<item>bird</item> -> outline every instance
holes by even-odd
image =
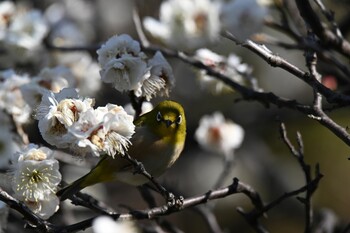
[[[154,177],[157,177],[164,173],[168,168],[172,166],[179,157],[184,148],[186,135],[186,121],[184,109],[179,103],[170,100],[166,100],[161,102],[149,112],[145,113],[134,120],[135,132],[131,139],[131,145],[127,152],[132,158],[142,163],[144,169]],[[137,186],[147,183],[149,180],[144,176],[140,174],[135,174],[133,165],[121,156],[114,156],[104,155],[94,168],[91,171],[71,184],[61,189],[56,193],[61,201],[70,198],[79,191],[87,187],[98,183],[114,181],[118,181],[132,185]]]

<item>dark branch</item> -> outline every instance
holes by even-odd
[[[226,187],[211,191],[209,191],[199,196],[188,198],[183,200],[183,204],[180,206],[174,206],[170,207],[166,205],[161,206],[149,209],[141,210],[130,211],[129,213],[121,214],[106,214],[117,220],[135,220],[150,219],[154,219],[158,217],[168,215],[173,213],[178,212],[191,207],[197,206],[201,204],[206,203],[211,200],[218,199],[226,197],[230,195],[241,193],[245,194],[252,202],[256,209],[260,210],[263,206],[263,204],[258,193],[248,185],[241,182],[236,178],[235,178],[232,184]],[[83,221],[78,223],[67,226],[59,226],[49,225],[51,226],[49,230],[45,230],[46,222],[43,223],[44,226],[42,232],[64,233],[75,232],[80,230],[84,230],[92,226],[92,223],[95,217]],[[39,218],[38,222],[39,221],[44,221]]]
[[[35,226],[38,231],[45,232],[49,232],[53,229],[53,225],[50,223],[42,219],[31,211],[25,204],[9,195],[9,194],[0,188],[0,200],[7,204],[9,207],[17,211],[21,214],[22,214],[26,221],[32,225],[33,226]]]
[[[335,34],[330,30],[326,28],[322,24],[322,22],[311,6],[309,0],[295,0],[300,13],[306,23],[312,30],[320,39],[320,41],[325,48],[334,48],[340,53],[349,58],[350,58],[350,43],[346,40],[340,36]]]

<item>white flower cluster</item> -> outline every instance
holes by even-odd
[[[22,93],[20,89],[21,86],[30,82],[29,76],[24,75],[20,75],[16,74],[13,70],[5,70],[0,72],[0,109],[4,110],[8,114],[12,116],[15,122],[22,123],[26,123],[30,119],[31,109],[29,105],[25,101],[23,97]]]
[[[244,130],[240,125],[236,124],[230,120],[226,119],[220,112],[216,112],[211,115],[204,116],[200,119],[199,126],[195,133],[195,137],[200,146],[207,150],[212,152],[221,154],[225,156],[231,155],[234,151],[236,149],[240,147],[243,141],[244,137]]]
[[[12,1],[4,1],[0,3],[0,49],[3,51],[0,56],[0,62],[2,67],[8,67],[14,64],[27,62],[33,60],[41,48],[42,41],[48,32],[48,25],[40,11],[36,10],[23,9],[23,7],[16,6]]]
[[[133,91],[137,97],[143,96],[148,100],[157,95],[163,95],[167,96],[174,83],[174,78],[171,66],[168,63],[161,53],[157,51],[153,58],[147,60],[147,56],[141,51],[140,44],[136,41],[132,39],[129,35],[124,34],[122,35],[116,35],[112,37],[97,51],[98,57],[98,61],[101,66],[100,74],[103,82],[112,84],[117,91]]]
[[[45,14],[50,26],[50,34],[48,35],[48,39],[54,46],[65,47],[70,47],[83,46],[94,43],[93,39],[95,35],[94,30],[94,19],[93,15],[94,9],[92,3],[84,0],[63,0],[61,1],[55,1],[46,9]],[[79,89],[80,96],[94,96],[96,92],[100,89],[101,85],[99,70],[100,68],[98,64],[87,51],[71,51],[68,53],[63,53],[59,51],[50,51],[52,65],[68,67],[74,78],[75,87]],[[81,10],[85,14],[76,14],[77,9]]]
[[[267,13],[265,8],[255,0],[234,0],[230,1],[206,0],[166,0],[161,3],[159,21],[150,17],[145,17],[143,24],[147,32],[168,46],[179,50],[190,51],[204,47],[218,40],[222,29],[226,29],[232,32],[239,40],[244,40],[260,30],[263,24],[263,19]]]
[[[209,43],[216,41],[219,37],[221,27],[220,22],[220,3],[209,0],[184,0],[180,1],[176,0],[168,0],[163,2],[160,8],[160,20],[158,21],[150,17],[146,17],[143,22],[145,28],[152,36],[160,39],[169,46],[181,50],[191,50],[197,48],[206,46]]]
[[[36,117],[39,121],[38,123],[40,132],[45,141],[59,148],[69,148],[82,155],[89,153],[98,156],[102,153],[106,153],[111,156],[114,156],[118,153],[124,154],[130,144],[129,140],[133,134],[135,129],[133,122],[133,117],[127,114],[122,107],[112,104],[108,104],[103,107],[93,108],[94,100],[90,98],[81,99],[75,89],[71,88],[64,88],[58,93],[48,92],[43,96],[42,101],[38,107]]]
[[[63,88],[72,87],[74,86],[74,79],[73,75],[68,68],[61,66],[51,68],[44,68],[36,77],[32,77],[29,83],[22,85],[21,88],[22,94],[25,100],[30,106],[33,109],[37,108],[41,101],[42,96],[49,91],[57,93],[63,89]]]
[[[195,58],[197,59],[207,66],[224,75],[230,78],[234,81],[243,85],[248,81],[241,74],[250,74],[252,71],[251,67],[246,63],[242,63],[240,58],[236,54],[231,54],[227,57],[222,56],[211,51],[207,49],[200,49],[196,51]],[[223,93],[232,92],[232,88],[228,86],[223,82],[219,80],[208,75],[205,70],[201,70],[197,72],[200,85],[203,89],[208,90],[214,94],[219,94]]]
[[[44,13],[50,25],[50,33],[49,38],[52,43],[57,46],[72,46],[77,45],[90,44],[95,37],[94,28],[95,5],[89,1],[81,0],[62,0],[58,1],[52,1],[50,5],[46,9]],[[77,10],[85,13],[83,14],[77,14]]]
[[[14,121],[19,124],[23,124],[29,122],[33,110],[37,108],[41,101],[43,95],[51,91],[52,92],[57,93],[64,88],[79,86],[71,70],[63,66],[59,66],[51,68],[45,68],[36,76],[31,77],[25,74],[18,74],[13,70],[11,69],[0,71],[0,108],[13,117]]]
[[[49,149],[45,147],[39,147],[33,144],[30,144],[20,152],[14,154],[12,161],[14,169],[12,187],[15,197],[24,202],[32,211],[40,216],[44,219],[46,219],[53,215],[59,209],[59,200],[55,193],[56,193],[58,184],[61,182],[61,175],[59,171],[59,164],[57,160],[53,158],[53,152]]]

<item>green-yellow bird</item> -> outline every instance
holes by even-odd
[[[173,101],[163,101],[156,106],[153,110],[141,116],[134,121],[136,128],[135,133],[131,139],[132,144],[128,151],[129,155],[143,164],[147,172],[155,177],[159,176],[177,160],[184,147],[186,132],[186,121],[183,107],[179,104]],[[57,194],[61,200],[65,200],[84,188],[98,183],[112,181],[119,181],[134,185],[140,185],[149,181],[142,175],[133,173],[133,165],[128,161],[116,155],[114,159],[110,156],[105,155],[93,169],[87,174],[66,187],[58,191]]]

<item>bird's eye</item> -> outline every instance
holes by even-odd
[[[159,123],[162,119],[162,116],[160,112],[158,112],[156,118],[156,119]]]
[[[176,123],[179,124],[182,122],[182,117],[183,116],[179,115],[176,120]]]

